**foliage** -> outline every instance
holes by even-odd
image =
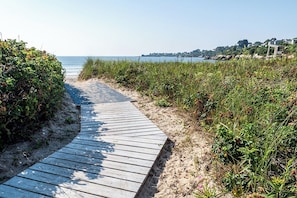
[[[223,62],[209,63],[204,62],[196,63],[180,63],[174,62],[152,63],[121,61],[97,61],[101,64],[95,64],[96,61],[92,61],[92,66],[97,73],[96,76],[116,79],[119,83],[140,91],[160,101],[165,101],[186,111],[196,118],[198,123],[207,130],[215,134],[213,150],[219,160],[226,164],[227,171],[223,181],[227,189],[237,196],[245,194],[274,196],[279,197],[296,196],[296,174],[297,130],[297,59],[273,59],[269,60],[235,60]],[[82,77],[92,76],[84,68]],[[90,67],[85,64],[85,68]]]
[[[27,48],[24,42],[18,42],[14,40],[9,40],[1,41],[0,39],[0,148],[4,143],[8,143],[26,137],[35,127],[39,125],[41,120],[44,120],[52,116],[54,111],[62,97],[64,90],[63,80],[64,76],[61,64],[54,56],[49,54],[44,51],[40,51],[33,48]]]
[[[212,50],[203,50],[197,49],[190,52],[167,53],[151,53],[148,55],[143,55],[146,56],[161,56],[184,57],[214,57],[220,55],[229,55],[233,57],[243,54],[244,55],[255,55],[266,56],[267,51],[269,42],[276,42],[281,48],[281,52],[282,50],[283,54],[290,55],[296,55],[297,51],[297,44],[288,44],[284,39],[282,40],[278,40],[275,38],[271,38],[273,39],[267,39],[267,40],[263,42],[257,41],[253,43],[250,43],[247,39],[239,40],[236,45],[226,46],[219,46]],[[273,55],[273,49],[272,47],[271,52]]]

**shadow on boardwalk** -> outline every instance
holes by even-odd
[[[9,180],[0,186],[0,197],[17,197],[21,195],[25,197],[41,197],[45,196],[56,197],[72,195],[75,197],[80,196],[88,196],[90,195],[79,191],[87,187],[92,192],[96,188],[101,181],[105,176],[100,174],[104,169],[103,163],[106,156],[104,153],[110,153],[114,152],[114,144],[99,140],[93,141],[90,139],[81,140],[76,137],[73,141],[61,149],[52,154],[46,158],[30,167],[18,175]],[[81,119],[81,129],[84,127],[85,119],[89,123],[93,124],[88,127],[92,130],[86,133],[93,133],[94,137],[98,137],[100,136],[98,132],[100,128],[104,123],[95,119],[97,114],[94,110],[94,103],[90,101],[88,97],[83,94],[81,90],[67,84],[64,86],[71,96],[74,102],[78,106],[87,106],[88,115],[85,114],[86,117]],[[86,132],[81,130],[78,137]],[[77,191],[70,190],[75,188]]]

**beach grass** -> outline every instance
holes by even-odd
[[[155,99],[160,106],[177,106],[180,110],[191,114],[204,129],[215,136],[213,146],[213,151],[218,161],[225,165],[224,174],[222,181],[228,191],[232,192],[234,196],[240,196],[255,193],[269,196],[282,197],[296,196],[297,189],[296,185],[297,177],[296,163],[297,139],[297,59],[282,59],[260,60],[244,59],[213,63],[203,62],[194,63],[166,62],[155,63],[145,62],[117,61],[107,61],[88,59],[80,75],[80,79],[88,79],[93,77],[114,79],[122,85],[139,91]]]

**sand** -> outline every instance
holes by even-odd
[[[149,175],[147,181],[140,192],[138,197],[169,197],[195,197],[194,193],[202,189],[206,186],[218,190],[219,188],[214,181],[213,172],[214,170],[211,149],[211,137],[209,133],[204,132],[197,124],[197,122],[187,115],[180,112],[176,107],[158,107],[150,98],[135,91],[124,88],[111,81],[105,80],[99,80],[99,82],[104,83],[115,89],[119,92],[135,100],[133,104],[151,120],[167,135],[169,139]],[[31,140],[6,147],[0,155],[0,178],[2,182],[13,176],[62,147],[71,141],[79,131],[79,112],[67,93],[64,98],[63,106],[56,115],[43,129],[32,136]],[[74,122],[70,124],[65,124],[65,118],[67,117]]]

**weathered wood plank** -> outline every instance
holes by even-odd
[[[96,158],[101,159],[103,158],[105,160],[117,162],[122,163],[135,165],[142,166],[150,168],[153,163],[154,162],[140,159],[130,158],[132,157],[121,156],[109,154],[104,154],[100,152],[93,151],[89,151],[76,149],[69,148],[63,147],[65,148],[60,149],[60,152],[77,155]]]
[[[124,127],[112,126],[104,126],[104,125],[97,127],[90,127],[82,126],[80,132],[81,133],[114,133],[131,132],[137,132],[150,131],[154,130],[154,131],[158,130],[160,134],[160,129],[154,126],[148,125],[143,124],[145,125],[138,124],[140,125],[122,126]]]
[[[94,140],[99,141],[104,141],[108,142],[113,143],[113,141],[122,140],[133,142],[143,143],[148,144],[160,144],[158,145],[164,144],[165,141],[166,143],[167,137],[168,136],[164,135],[162,136],[157,136],[156,138],[140,137],[129,137],[111,136],[101,136],[94,139]],[[83,139],[83,137],[81,137],[77,139]],[[88,139],[90,138],[85,138]]]
[[[126,109],[126,111],[137,110],[139,111],[134,105],[128,102],[126,103],[114,103],[102,104],[98,104],[92,103],[94,104],[89,104],[83,105],[83,110],[90,111],[98,111],[115,112],[113,111],[124,112]]]
[[[28,179],[21,178],[21,177],[16,176],[14,177],[6,182],[5,181],[5,185],[13,186],[14,187],[22,190],[26,190],[30,192],[34,192],[39,193],[44,196],[48,196],[53,197],[55,194],[59,189],[57,186],[44,183]]]
[[[106,153],[114,155],[123,156],[129,157],[137,159],[141,159],[149,161],[154,161],[155,159],[155,155],[140,153],[133,152],[129,151],[118,150],[110,151],[103,150],[95,146],[82,145],[71,143],[65,146],[68,148],[78,149],[82,150],[91,151],[93,151],[99,152]]]
[[[114,122],[118,121],[119,122],[132,121],[134,119],[135,122],[140,120],[141,118],[144,121],[149,121],[142,116],[144,115],[129,115],[125,114],[127,115],[118,116],[106,117],[108,116],[103,117],[102,115],[93,116],[87,115],[89,116],[82,116],[81,118],[81,122],[86,124],[94,122],[96,123],[97,122]]]
[[[126,117],[130,117],[137,116],[137,117],[142,116],[142,114],[136,113],[121,113],[115,114],[118,112],[114,112],[114,114],[109,114],[111,115],[106,114],[94,113],[93,115],[85,114],[81,114],[81,117],[82,121],[98,121],[110,119],[119,119],[119,120]]]
[[[120,112],[116,111],[112,113],[108,114],[106,114],[102,112],[95,112],[95,111],[91,113],[87,112],[82,112],[81,115],[82,118],[87,118],[89,119],[91,118],[96,119],[113,118],[117,118],[135,116],[143,116],[143,114],[142,113],[137,111],[126,112]],[[83,120],[85,119],[81,119]]]
[[[159,130],[153,130],[151,131],[143,131],[135,132],[133,133],[128,131],[126,132],[122,132],[122,134],[118,133],[114,133],[110,132],[112,133],[104,132],[99,135],[105,136],[103,135],[116,136],[126,136],[128,135],[132,137],[138,137],[150,135],[154,136],[152,135],[160,136],[162,135]]]
[[[88,121],[82,121],[82,123],[85,127],[90,126],[90,127],[93,126],[101,126],[103,124],[107,123],[111,124],[122,123],[131,123],[131,122],[133,123],[143,121],[148,121],[142,117],[138,116],[134,117],[125,117],[120,120],[116,119],[117,120],[113,119],[105,119],[103,120],[102,118],[101,123],[99,120],[98,122],[90,121],[92,122]]]
[[[60,175],[69,178],[74,179],[77,177],[83,180],[92,180],[93,183],[103,184],[104,185],[113,186],[117,188],[123,189],[127,187],[129,191],[135,191],[137,186],[139,189],[139,185],[141,185],[141,182],[137,181],[131,181],[124,178],[112,177],[107,175],[101,174],[98,175],[98,172],[95,173],[91,171],[81,169],[77,168],[79,167],[71,168],[64,166],[58,166],[51,164],[41,163],[37,163],[30,167],[29,169],[47,173],[52,174]]]
[[[128,140],[128,142],[130,138],[131,142],[143,142],[147,144],[155,144],[156,140],[158,145],[159,144],[162,144],[162,142],[166,142],[167,138],[165,135],[159,136],[160,135],[148,136],[134,137],[136,136],[131,137],[119,136],[103,134],[93,133],[81,133],[75,138],[80,139],[91,140],[93,139],[97,141],[108,141],[106,142],[113,140]],[[161,143],[160,142],[161,140]]]
[[[99,108],[103,108],[101,109],[106,108],[106,109],[115,108],[121,108],[136,107],[129,101],[123,101],[125,102],[121,102],[107,103],[99,103],[92,105],[86,105],[83,107],[88,108],[95,108],[93,107]]]
[[[117,197],[132,197],[134,196],[136,192],[134,191],[130,191],[122,189],[110,187],[110,186],[94,183],[92,178],[87,178],[89,180],[82,180],[79,178],[83,175],[87,177],[86,175],[82,174],[77,173],[72,179],[59,175],[55,174],[51,174],[39,171],[31,170],[32,169],[27,169],[17,176],[20,176],[18,177],[29,179],[48,184],[52,185],[66,188],[71,189],[77,191],[88,193],[100,196],[108,197],[112,195],[112,196]]]
[[[116,144],[111,148],[114,150],[128,151],[135,152],[136,154],[140,153],[143,154],[147,154],[154,155],[158,153],[160,151],[156,149],[152,149],[141,147],[130,145],[126,145]],[[105,148],[105,147],[100,145],[96,142],[88,141],[76,141],[71,143],[76,144],[83,146],[81,147],[88,146],[92,146],[97,147],[97,149],[103,148],[104,150]]]
[[[138,182],[142,183],[145,178],[145,175],[141,174],[134,173],[121,171],[119,170],[111,169],[99,166],[86,166],[86,165],[79,162],[60,160],[62,159],[52,158],[49,157],[43,160],[42,159],[42,163],[68,168],[73,169],[79,171],[83,171],[83,172],[96,174],[101,176],[105,176],[112,177],[120,179],[134,182]]]
[[[98,122],[98,124],[96,125],[91,126],[87,125],[86,126],[84,122],[81,123],[83,124],[82,127],[83,128],[87,130],[89,129],[87,128],[95,128],[104,127],[121,128],[125,128],[129,127],[130,128],[136,126],[149,126],[151,125],[157,127],[150,122],[145,120],[140,120],[136,122],[137,121],[124,122],[126,121],[111,123],[113,122],[106,122],[104,119],[103,123]],[[95,121],[94,123],[96,123]]]
[[[126,140],[111,140],[107,142],[109,143],[102,141],[91,140],[85,139],[78,139],[73,140],[72,143],[83,144],[88,145],[101,147],[107,144],[108,145],[112,145],[113,150],[117,149],[122,150],[131,150],[135,151],[135,146],[136,147],[138,147],[136,149],[142,149],[137,151],[139,152],[142,153],[155,153],[155,151],[159,151],[162,146],[163,145],[157,144],[151,144],[143,143],[133,142]]]
[[[49,156],[52,158],[55,158],[63,160],[65,160],[65,163],[69,162],[67,161],[79,162],[85,165],[86,166],[96,166],[113,169],[130,173],[147,174],[150,168],[136,165],[120,163],[119,162],[109,161],[103,159],[84,157],[86,156],[80,156],[71,154],[67,154],[58,151]]]
[[[93,183],[106,186],[113,187],[119,189],[127,190],[133,192],[137,192],[141,184],[142,183],[129,181],[117,178],[105,176],[102,176],[97,174],[89,173],[82,171],[76,171],[76,170],[52,165],[40,163],[37,163],[22,173],[24,173],[29,169],[33,171],[43,172],[54,175],[59,175],[67,178],[73,180],[84,180],[84,181]]]
[[[122,136],[131,137],[138,137],[153,136],[159,136],[163,137],[164,135],[157,131],[153,131],[149,132],[145,132],[133,133],[135,134],[131,133],[123,133]],[[110,133],[109,135],[111,135]],[[114,133],[113,135],[115,135]]]
[[[81,130],[80,134],[81,133],[98,133],[99,135],[104,134],[122,134],[123,132],[130,133],[135,133],[149,131],[158,131],[160,134],[160,129],[154,126],[133,126],[135,127],[125,128],[106,128],[104,127],[91,130],[85,131],[87,130]]]
[[[92,198],[99,197],[103,197],[105,196],[96,195],[96,194],[80,192],[81,191],[68,190],[69,188],[68,189],[61,186],[45,183],[38,181],[33,180],[24,178],[22,177],[16,176],[11,179],[4,184],[12,186],[16,188],[21,189],[25,191],[40,193],[41,195],[40,197],[44,196],[55,197],[83,197]],[[97,191],[99,191],[98,188]]]
[[[45,198],[50,196],[43,195],[20,189],[16,187],[13,187],[5,185],[0,185],[0,197],[3,198],[36,198]]]

